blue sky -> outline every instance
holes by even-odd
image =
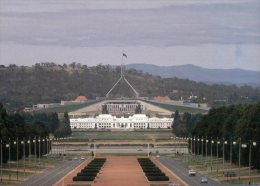
[[[30,65],[40,62],[70,63],[75,62],[88,65],[107,64],[115,65],[121,63],[122,50],[129,56],[123,63],[143,63],[167,66],[172,65],[192,64],[208,68],[239,68],[260,71],[260,0],[254,0],[137,0],[61,0],[57,1],[51,0],[0,0],[0,64],[6,64]]]

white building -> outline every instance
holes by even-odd
[[[158,117],[148,118],[146,115],[142,114],[136,114],[127,118],[122,117],[118,118],[109,114],[102,114],[94,118],[81,118],[73,119],[75,118],[70,119],[70,124],[72,129],[92,129],[96,128],[117,129],[136,129],[155,128],[171,128],[173,122],[173,118],[156,118]]]

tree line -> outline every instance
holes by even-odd
[[[31,67],[11,65],[7,66],[0,66],[0,101],[8,108],[19,108],[30,107],[34,104],[41,103],[48,103],[59,102],[62,100],[72,100],[79,95],[83,95],[90,99],[94,99],[97,97],[104,97],[120,76],[121,70],[119,66],[115,67],[108,65],[87,66],[76,63],[60,65],[53,63],[37,63]],[[204,102],[212,104],[213,106],[220,103],[225,104],[252,103],[260,100],[260,93],[258,88],[253,88],[249,86],[244,86],[238,87],[234,85],[230,86],[224,85],[209,85],[192,81],[187,79],[169,78],[163,78],[132,69],[124,71],[127,78],[142,97],[167,96],[175,100],[188,99],[192,94],[198,97],[191,101],[198,102]],[[118,97],[134,97],[132,90],[123,82],[121,86],[117,86],[115,90],[111,92],[111,96]]]
[[[203,117],[197,124],[192,133],[192,139],[196,139],[193,143],[195,142],[196,146],[200,144],[200,148],[199,153],[201,152],[202,144],[198,139],[204,139],[204,143],[209,149],[212,141],[214,142],[213,155],[217,156],[216,145],[216,141],[219,141],[221,145],[218,146],[219,156],[223,156],[223,148],[225,148],[225,152],[224,156],[226,160],[230,160],[230,153],[232,149],[232,160],[234,163],[238,163],[239,157],[239,150],[241,153],[241,164],[247,166],[249,165],[249,151],[251,146],[252,156],[252,161],[251,165],[255,168],[260,169],[260,160],[259,156],[260,152],[260,102],[256,104],[234,105],[228,107],[214,108],[210,110],[208,114]],[[208,143],[206,145],[205,141],[208,140]],[[203,152],[205,155],[205,146]],[[242,148],[242,143],[245,148]],[[199,152],[196,149],[195,152]]]
[[[193,130],[196,126],[199,121],[203,118],[203,114],[194,114],[188,113],[186,112],[182,114],[184,115],[179,114],[179,112],[177,109],[175,112],[171,117],[174,118],[172,128],[173,133],[177,136],[189,136],[191,135]]]
[[[30,142],[32,144],[30,149],[32,154],[37,156],[41,156],[49,152],[51,146],[47,145],[47,143],[42,139],[49,140],[50,138],[50,134],[53,133],[55,137],[65,137],[70,135],[71,133],[70,125],[68,115],[69,114],[65,113],[63,118],[59,120],[57,113],[46,114],[44,113],[35,114],[21,113],[8,113],[4,107],[2,103],[0,103],[0,136],[2,149],[3,162],[7,162],[9,158],[9,151],[10,153],[10,160],[17,160],[17,154],[19,155],[18,159],[22,158],[23,152],[23,144],[25,145],[26,151],[26,156],[28,156],[29,150],[28,150]],[[16,152],[18,147],[18,153]],[[39,152],[39,147],[41,147]]]

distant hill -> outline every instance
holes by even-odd
[[[204,82],[210,84],[223,84],[230,85],[228,84],[244,85],[248,85],[256,87],[260,87],[260,72],[238,69],[210,69],[204,68],[189,64],[188,65],[172,66],[159,66],[148,64],[130,64],[125,66],[128,69],[133,69],[140,70],[144,72],[151,73],[149,74],[160,76],[164,78],[168,78],[175,77],[183,79],[188,79],[199,82]]]
[[[68,65],[60,65],[53,63],[38,63],[31,67],[25,66],[8,65],[8,67],[0,66],[0,102],[11,108],[17,108],[30,107],[35,104],[40,103],[57,103],[63,100],[74,100],[77,96],[81,95],[85,96],[89,99],[94,99],[97,97],[104,97],[106,94],[117,81],[120,76],[121,71],[119,66],[115,67],[108,65],[99,65],[90,67],[85,65],[77,64],[73,63]],[[152,66],[148,65],[145,69],[151,73],[144,73],[135,69],[126,70],[125,74],[127,79],[139,93],[141,97],[147,97],[152,98],[156,96],[167,96],[174,100],[189,100],[200,103],[211,103],[215,104],[216,100],[229,104],[252,103],[260,101],[260,88],[255,88],[248,86],[237,86],[209,84],[178,78],[163,78],[159,76],[152,75]],[[111,92],[111,97],[119,98],[122,97],[134,97],[133,92],[127,84],[123,82],[119,82],[118,86]],[[186,70],[185,74],[192,75],[192,71],[188,72]],[[165,69],[165,76],[168,69]],[[197,73],[197,76],[202,75],[202,74]],[[209,77],[207,80],[210,81]]]

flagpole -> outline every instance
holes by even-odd
[[[1,183],[2,181],[2,175],[3,177],[2,172],[3,167],[2,164],[2,153],[3,155],[2,150],[3,150],[2,145],[2,138],[1,140]]]
[[[124,52],[122,52],[121,61],[121,78],[123,75],[123,62]]]
[[[17,181],[18,179],[18,173],[19,175],[18,170],[18,165],[19,161],[18,163],[19,159],[19,154],[18,156],[19,150],[19,146],[18,148],[19,144],[19,141],[17,136],[16,147],[16,157],[17,155],[16,159],[17,158],[16,162],[17,160],[16,165],[17,171],[16,169],[17,177]]]

